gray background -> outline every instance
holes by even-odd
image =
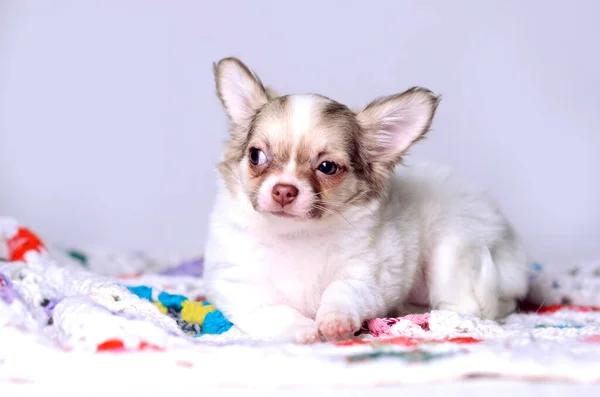
[[[225,137],[225,117],[214,94],[212,62],[229,55],[237,55],[260,74],[264,82],[283,92],[319,92],[353,106],[365,104],[377,96],[395,93],[414,85],[423,85],[444,96],[430,138],[419,144],[406,162],[429,160],[450,166],[491,191],[522,234],[531,253],[540,260],[560,264],[600,257],[600,111],[600,34],[598,1],[306,1],[42,1],[0,0],[0,213],[17,217],[55,242],[189,254],[201,251],[206,234],[206,221],[214,195],[214,167]]]

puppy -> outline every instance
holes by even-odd
[[[412,88],[402,93],[374,100],[362,110],[354,113],[347,106],[318,94],[280,96],[265,88],[257,76],[236,58],[225,58],[214,66],[217,92],[231,124],[227,146],[219,166],[218,195],[210,220],[209,236],[205,252],[205,278],[208,298],[239,328],[256,339],[310,343],[321,339],[338,340],[352,336],[366,319],[401,313],[407,302],[492,319],[506,315],[515,309],[517,299],[525,295],[527,287],[527,256],[515,232],[496,205],[484,193],[444,171],[429,167],[395,169],[408,149],[428,132],[439,99],[424,88]]]

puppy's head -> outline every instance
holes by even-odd
[[[377,99],[357,113],[340,103],[319,95],[295,95],[279,96],[273,91],[264,87],[259,78],[236,58],[225,58],[214,66],[217,92],[230,121],[230,134],[227,150],[219,168],[231,193],[246,195],[255,210],[266,215],[296,219],[309,219],[320,218],[358,206],[363,206],[380,196],[395,165],[400,162],[407,149],[428,131],[439,99],[424,88],[413,88],[403,93]]]

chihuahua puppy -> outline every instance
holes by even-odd
[[[257,75],[236,58],[224,58],[214,66],[217,92],[230,122],[229,138],[219,169],[217,199],[210,219],[209,236],[205,252],[205,279],[208,298],[240,329],[256,339],[311,343],[322,339],[335,340],[351,337],[367,319],[398,314],[410,303],[491,319],[505,316],[515,309],[517,299],[525,295],[527,288],[527,256],[517,235],[495,203],[482,192],[447,172],[430,167],[398,167],[405,152],[428,132],[439,100],[427,89],[415,87],[401,93],[374,100],[361,111],[351,111],[347,106],[317,94],[280,96],[265,87]]]

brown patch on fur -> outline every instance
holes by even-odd
[[[255,166],[248,162],[248,166],[250,170],[249,175],[249,179],[247,183],[247,189],[246,194],[247,194],[254,209],[258,209],[258,193],[259,189],[262,184],[268,177],[274,173],[281,172],[281,166],[275,162],[271,163],[271,162],[263,166]]]
[[[248,149],[255,143],[263,144],[271,155],[268,160],[276,162],[283,167],[289,160],[291,156],[289,145],[284,144],[279,140],[271,141],[267,135],[259,132],[256,127],[258,123],[268,123],[271,121],[276,120],[280,122],[284,121],[286,117],[287,105],[289,96],[282,96],[275,99],[266,106],[261,109],[255,116],[248,134]]]
[[[235,167],[245,158],[248,159],[250,149],[255,147],[263,151],[268,159],[268,163],[264,165],[254,165],[249,161],[245,162],[248,169],[249,180],[247,184],[247,193],[254,208],[257,208],[258,191],[262,183],[271,175],[275,173],[281,173],[283,169],[290,159],[291,154],[289,146],[282,144],[278,141],[271,141],[268,136],[263,133],[256,127],[262,123],[267,123],[273,120],[284,120],[287,108],[288,96],[281,96],[273,99],[266,105],[261,108],[253,117],[249,127],[242,155],[236,159]]]
[[[334,196],[338,196],[344,197],[344,201],[340,204],[353,205],[358,205],[365,204],[374,199],[379,198],[385,185],[375,178],[373,172],[371,165],[368,160],[367,152],[364,143],[364,138],[365,134],[357,119],[356,114],[346,106],[340,103],[331,100],[322,108],[322,116],[324,121],[329,128],[344,132],[344,147],[349,164],[344,164],[344,173],[352,174],[356,179],[353,183],[339,186],[346,191],[338,192],[331,191],[323,200],[329,200]],[[340,184],[340,180],[332,180],[329,189]]]
[[[342,111],[338,112],[335,117],[343,117],[346,121],[345,126],[350,133],[350,139],[348,142],[348,151],[352,167],[359,180],[356,187],[346,201],[347,204],[358,205],[368,202],[379,197],[382,192],[384,186],[374,177],[372,168],[368,158],[364,140],[365,134],[357,119],[355,114],[347,107]]]
[[[303,158],[304,161],[296,161],[296,172],[298,179],[308,181],[312,189],[315,196],[312,208],[307,216],[310,218],[320,218],[323,214],[322,206],[323,206],[321,201],[323,188],[319,179],[316,175],[310,159],[306,162],[306,158]]]
[[[344,196],[344,192],[340,191],[343,187],[346,181],[347,171],[347,158],[346,153],[340,154],[326,152],[320,153],[314,153],[314,149],[311,144],[307,139],[302,139],[299,143],[297,148],[295,160],[296,174],[298,178],[308,182],[312,189],[314,196],[314,207],[308,216],[312,218],[319,218],[327,211],[322,208],[335,209],[336,205],[331,201],[340,195]],[[335,161],[340,170],[334,175],[326,175],[319,172],[318,168],[322,161]]]
[[[250,121],[247,134],[246,141],[250,141],[256,133],[258,123],[265,120],[269,118],[275,119],[283,117],[285,113],[287,105],[288,100],[288,96],[283,96],[281,97],[277,97],[271,100],[268,104],[257,110]]]

